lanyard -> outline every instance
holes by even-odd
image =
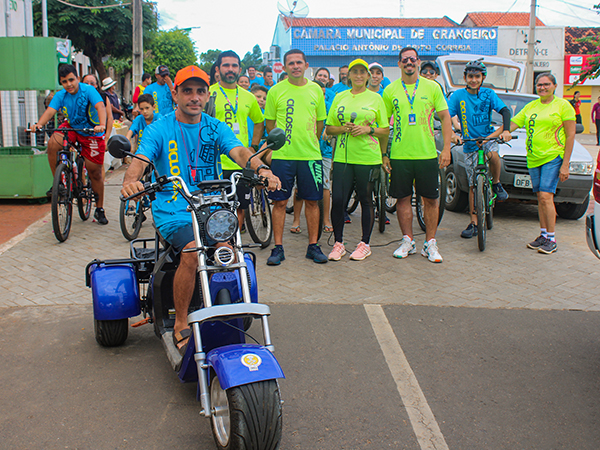
[[[219,87],[225,98],[227,102],[231,108],[234,114],[234,116],[237,116],[238,104],[238,86],[236,86],[236,91],[235,108],[234,108],[225,92],[220,84],[219,83]]]
[[[177,121],[180,131],[181,136],[185,151],[189,164],[191,174],[191,178],[194,183],[196,180],[196,169],[198,166],[200,151],[201,123],[198,124],[199,128],[197,147],[198,151],[197,150],[196,164],[196,168],[192,168],[192,163],[190,159],[190,153],[187,148],[186,141],[182,131],[181,122]]]
[[[419,78],[417,78],[417,79],[413,93],[411,98],[408,93],[407,88],[403,80],[401,80],[402,85],[404,89],[406,95],[411,108],[411,114],[413,111],[413,106],[415,97],[419,82]]]

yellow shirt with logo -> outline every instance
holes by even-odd
[[[295,86],[288,79],[276,84],[269,90],[265,110],[265,119],[270,120],[276,120],[276,126],[284,130],[286,138],[286,142],[280,150],[273,152],[272,159],[289,160],[322,160],[321,152],[317,134],[317,122],[325,120],[327,116],[324,97],[321,87],[309,80],[304,86]]]
[[[419,76],[418,85],[415,93],[416,84],[406,85],[407,95],[400,79],[393,82],[384,89],[383,98],[387,111],[388,117],[394,117],[394,129],[390,159],[407,159],[411,160],[432,159],[437,157],[434,135],[434,113],[449,109],[440,86],[437,82]],[[415,114],[416,123],[413,125],[409,124],[409,114]],[[414,91],[414,100],[412,109],[408,96],[412,97]]]
[[[264,118],[255,96],[251,93],[242,88],[232,89],[228,89],[221,87],[218,83],[210,86],[209,90],[211,95],[216,91],[215,103],[216,119],[226,123],[245,147],[249,147],[248,128],[248,117],[254,124],[264,122]],[[238,170],[242,168],[225,155],[221,155],[222,170]],[[237,109],[236,106],[236,94],[237,96]]]

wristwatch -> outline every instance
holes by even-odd
[[[369,135],[373,135],[375,131],[373,127],[370,127],[370,130]]]
[[[390,157],[390,153],[388,152],[384,152],[386,153],[382,153],[382,157],[386,157],[388,158]]]
[[[259,146],[256,144],[252,144],[254,145],[250,145],[250,148],[255,149],[253,150],[257,151],[259,150]]]
[[[269,166],[264,164],[260,165],[256,170],[257,175],[261,169],[271,170]]]

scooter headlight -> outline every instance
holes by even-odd
[[[221,209],[212,213],[207,220],[206,225],[206,230],[209,237],[218,242],[224,242],[230,240],[237,231],[238,223],[238,218],[234,213],[226,209]]]

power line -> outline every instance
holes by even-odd
[[[583,6],[565,1],[566,0],[555,0],[561,3],[582,9],[586,10],[587,11],[598,13],[599,11],[594,9]]]
[[[567,14],[563,11],[560,11],[552,9],[542,5],[538,4],[538,8],[542,8],[546,10],[551,11],[555,13],[561,14],[561,15],[570,17],[575,18],[579,20],[583,20],[580,16],[570,15],[572,14]],[[596,24],[600,24],[600,22],[595,22]],[[595,21],[591,21],[589,22],[593,22]]]
[[[85,9],[103,9],[112,8],[131,5],[131,3],[124,3],[112,5],[98,6],[84,6],[72,4],[68,2],[61,0],[55,0],[58,2],[65,5],[76,8]]]
[[[509,13],[512,8],[514,7],[518,0],[515,0],[512,4],[508,9],[508,10],[501,15],[492,25],[494,25],[500,21],[505,15]]]

